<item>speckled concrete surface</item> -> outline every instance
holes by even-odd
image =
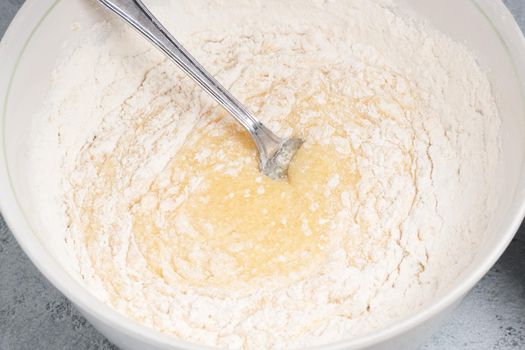
[[[22,251],[0,216],[0,350],[60,350],[72,349],[81,350],[113,350],[117,349],[93,328],[79,313],[35,268]],[[473,350],[512,350],[525,349],[525,224],[507,251],[497,264],[469,295],[450,320],[421,350],[450,350],[454,349]],[[0,0],[0,37],[4,33],[11,19],[24,0]],[[525,0],[506,0],[505,2],[519,21],[521,27],[525,30]]]

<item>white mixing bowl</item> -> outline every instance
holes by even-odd
[[[84,288],[68,262],[64,241],[64,232],[41,232],[36,220],[28,190],[37,174],[27,172],[25,165],[27,160],[26,143],[35,113],[42,107],[43,99],[50,83],[50,75],[62,43],[78,34],[71,28],[75,22],[86,28],[106,15],[93,0],[27,0],[7,31],[0,45],[0,111],[1,121],[0,144],[0,203],[2,214],[21,246],[40,271],[81,310],[88,320],[114,343],[125,349],[196,349],[201,347],[183,342],[154,331],[120,315],[99,301]],[[464,43],[475,52],[481,65],[488,71],[502,119],[502,159],[497,179],[499,204],[486,234],[487,238],[473,262],[445,292],[424,308],[398,323],[366,336],[326,345],[322,349],[414,349],[434,331],[497,260],[510,242],[522,221],[525,211],[525,178],[524,173],[525,147],[525,106],[523,97],[525,90],[525,41],[512,16],[500,0],[406,0],[413,9],[453,38]]]

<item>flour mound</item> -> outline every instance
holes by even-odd
[[[116,21],[85,29],[86,40],[71,44],[57,68],[38,136],[34,142],[35,168],[57,164],[57,177],[43,180],[58,191],[56,204],[40,198],[42,208],[52,208],[66,218],[61,222],[85,285],[102,300],[124,314],[155,329],[198,344],[237,349],[299,348],[363,335],[410,315],[447,287],[471,261],[487,227],[489,214],[493,209],[494,175],[498,158],[499,118],[487,77],[467,49],[402,11],[393,2],[384,0],[255,2],[243,0],[219,3],[200,1],[166,1],[152,9],[207,69],[273,131],[284,138],[295,134],[306,141],[290,166],[289,183],[275,183],[259,176],[255,149],[241,128],[189,79],[133,31]],[[197,14],[210,20],[187,22]]]

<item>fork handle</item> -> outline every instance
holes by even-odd
[[[258,148],[262,161],[272,153],[276,147],[280,147],[281,140],[260,122],[232,95],[210,74],[191,55],[168,31],[154,16],[140,0],[97,0],[102,4],[118,15],[136,29],[177,64],[180,68],[190,76],[241,124],[252,136]]]

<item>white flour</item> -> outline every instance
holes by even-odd
[[[305,153],[332,146],[334,154],[322,153],[328,160],[326,179],[316,167],[310,179],[321,182],[297,202],[297,193],[284,187],[274,190],[288,196],[302,222],[300,235],[262,243],[252,236],[220,238],[229,250],[213,240],[218,228],[207,222],[212,235],[201,233],[187,217],[200,197],[209,200],[210,178],[195,172],[204,164],[215,164],[213,171],[230,179],[240,179],[253,159],[244,154],[232,160],[217,149],[240,147],[227,136],[236,131],[230,117],[217,117],[221,110],[172,64],[134,32],[116,21],[85,29],[87,39],[74,43],[56,69],[53,86],[34,146],[34,169],[51,169],[35,195],[49,219],[48,228],[67,230],[67,239],[86,285],[100,298],[124,314],[158,330],[201,345],[256,349],[302,347],[362,335],[411,314],[445,288],[468,265],[480,244],[492,209],[493,178],[498,158],[499,120],[488,80],[470,53],[462,46],[407,15],[392,2],[379,0],[317,1],[207,1],[152,1],[152,8],[193,54],[228,88],[274,131],[284,136],[298,134],[306,140]],[[242,255],[251,252],[282,273],[271,274],[231,248],[235,244]],[[219,138],[219,147],[198,145],[202,138]],[[273,186],[258,186],[254,198],[262,198]],[[275,260],[260,247],[280,251]],[[285,219],[281,227],[294,227]],[[179,160],[187,153],[189,162]],[[304,243],[306,252],[296,248]]]

